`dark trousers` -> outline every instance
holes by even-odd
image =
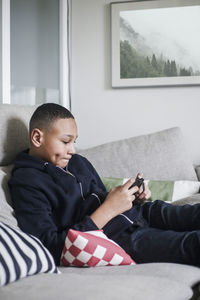
[[[122,235],[117,242],[127,251],[137,263],[160,262],[169,262],[187,264],[200,266],[200,204],[179,206],[175,206],[158,200],[154,202],[148,202],[135,208],[138,210],[138,217],[134,225]]]

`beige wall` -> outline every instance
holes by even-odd
[[[200,86],[192,87],[137,88],[111,89],[111,70],[110,66],[111,62],[110,45],[110,0],[72,0],[72,110],[77,120],[79,128],[79,137],[77,146],[83,148],[122,138],[134,136],[152,132],[175,126],[180,126],[182,130],[189,151],[192,159],[195,164],[200,164],[200,140],[199,136],[200,120]]]

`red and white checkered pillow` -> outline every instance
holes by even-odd
[[[135,263],[132,259],[120,246],[110,239],[104,234],[102,230],[96,230],[92,231],[82,232],[75,230],[70,229],[66,238],[64,248],[61,257],[61,264],[65,266],[91,267],[98,266],[107,266],[130,265],[134,265]]]

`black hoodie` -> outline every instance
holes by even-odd
[[[14,209],[18,224],[22,230],[39,238],[52,254],[58,266],[60,263],[60,259],[67,233],[70,228],[82,231],[97,230],[98,228],[91,219],[90,216],[103,202],[107,196],[107,192],[99,176],[93,167],[87,159],[77,154],[73,155],[68,164],[68,169],[66,170],[28,154],[28,149],[17,156],[11,178],[9,184]],[[123,231],[133,223],[129,218],[134,219],[134,214],[130,209],[126,214],[120,215],[111,220],[103,229],[105,234],[114,239]]]

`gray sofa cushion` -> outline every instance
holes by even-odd
[[[22,299],[39,300],[47,300],[63,299],[78,300],[82,299],[93,300],[93,299],[100,300],[105,299],[109,300],[113,299],[118,300],[124,299],[149,300],[161,299],[164,300],[187,300],[191,298],[192,294],[192,288],[200,279],[200,269],[195,267],[176,264],[162,263],[153,263],[149,264],[143,264],[132,266],[85,268],[60,268],[62,274],[59,275],[49,274],[33,276],[29,277],[7,286],[1,289],[0,294],[0,299],[7,300],[13,299],[18,300]]]
[[[16,155],[21,151],[27,148],[29,144],[28,129],[28,124],[31,116],[33,112],[37,106],[16,105],[0,104],[0,161],[0,165],[7,165],[12,163]]]
[[[95,167],[101,176],[110,177],[135,177],[137,173],[141,171],[146,179],[159,180],[197,180],[197,177],[194,168],[187,152],[183,137],[180,128],[175,127],[169,129],[154,133],[108,143],[87,149],[77,151],[82,155],[88,158]]]

